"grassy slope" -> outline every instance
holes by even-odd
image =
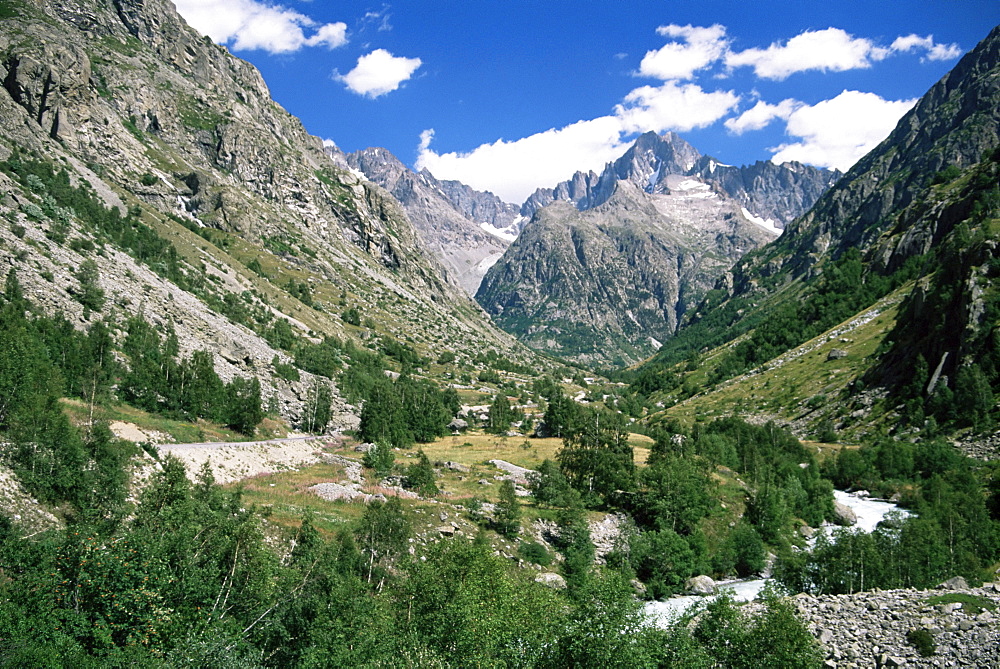
[[[751,417],[766,417],[784,423],[794,423],[797,433],[806,434],[817,431],[821,422],[831,420],[843,426],[843,438],[857,437],[876,426],[843,415],[852,383],[863,375],[883,340],[895,323],[898,306],[913,287],[907,284],[866,310],[756,369],[682,400],[681,389],[654,398],[665,407],[650,417],[651,424],[667,418],[676,418],[687,424],[733,414]],[[742,338],[704,354],[701,365],[691,372],[681,366],[674,367],[673,373],[684,374],[689,387],[704,388],[709,375],[730,346],[738,344]],[[835,349],[847,353],[843,358],[830,359],[829,355]]]

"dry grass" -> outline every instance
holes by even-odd
[[[364,504],[326,501],[313,493],[308,488],[320,483],[345,480],[343,466],[327,463],[320,463],[299,469],[260,475],[225,485],[230,490],[241,489],[246,502],[262,509],[272,523],[287,528],[298,528],[304,515],[311,512],[321,533],[328,534],[334,532],[347,522],[361,517],[364,509]]]

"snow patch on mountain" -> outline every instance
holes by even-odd
[[[513,226],[501,229],[496,227],[491,224],[483,221],[480,226],[483,230],[501,239],[512,242],[517,238],[517,234],[510,231],[517,228]]]
[[[749,221],[776,235],[781,235],[783,231],[782,229],[777,227],[775,223],[772,219],[764,219],[754,215],[744,207],[740,207],[745,218]]]

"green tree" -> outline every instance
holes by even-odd
[[[958,417],[960,424],[968,425],[978,429],[989,426],[990,422],[989,417],[995,406],[995,401],[990,382],[978,364],[973,363],[959,369],[955,383],[955,402],[958,408]]]
[[[418,454],[418,461],[409,465],[406,470],[404,481],[404,485],[409,489],[415,490],[424,496],[432,496],[438,494],[438,489],[435,483],[435,476],[433,468],[429,460],[424,452],[421,449]]]
[[[494,398],[490,406],[485,429],[488,432],[494,434],[505,434],[510,428],[514,413],[505,392],[499,392]]]
[[[651,458],[650,464],[641,474],[642,488],[636,498],[634,510],[637,522],[654,529],[669,529],[681,534],[690,534],[702,518],[709,514],[717,503],[711,492],[713,485],[704,460],[669,453],[665,453],[655,458]]]
[[[520,504],[517,499],[514,483],[510,480],[501,481],[499,492],[499,498],[495,510],[495,520],[494,524],[497,532],[512,540],[516,538],[520,531],[520,519],[521,515]]]
[[[592,541],[587,518],[578,493],[573,489],[571,503],[557,513],[558,538],[555,543],[564,556],[562,571],[571,590],[579,589],[587,582],[595,556],[595,549]]]
[[[191,358],[183,363],[175,376],[179,386],[177,395],[180,399],[184,412],[193,417],[217,420],[224,417],[220,400],[225,394],[225,385],[215,371],[212,353],[204,350],[194,351]]]
[[[319,379],[315,379],[309,390],[303,411],[302,423],[303,429],[309,432],[318,433],[324,432],[331,418],[331,409],[332,395],[329,385]]]
[[[646,585],[649,596],[655,599],[677,593],[686,579],[694,575],[697,565],[697,556],[685,539],[670,529],[640,533],[631,543],[631,564],[638,578]]]
[[[745,522],[740,522],[728,535],[720,550],[717,560],[717,567],[724,573],[734,572],[741,578],[747,578],[763,571],[766,565],[766,551],[765,546],[759,534],[753,526]]]
[[[573,499],[570,494],[575,492],[572,488],[556,462],[545,458],[530,480],[530,489],[538,504],[558,507],[571,506]]]
[[[257,425],[264,419],[264,413],[261,403],[261,390],[259,380],[254,376],[250,381],[241,377],[235,377],[226,387],[225,421],[227,425],[247,436],[254,436]]]
[[[609,570],[598,573],[576,592],[568,620],[555,642],[548,645],[547,653],[540,667],[602,667],[618,669],[661,666],[658,660],[664,649],[662,636],[645,622],[640,602],[636,600],[628,583],[620,574]],[[684,666],[700,666],[689,662],[696,659],[688,655]]]
[[[400,448],[410,447],[414,442],[414,436],[408,425],[408,413],[403,404],[402,399],[395,385],[383,377],[375,381],[366,397],[362,408],[358,433],[360,438],[369,442],[381,443]]]
[[[381,589],[389,575],[387,569],[404,555],[412,529],[410,522],[404,514],[399,499],[391,496],[385,503],[374,501],[367,506],[355,532],[359,547],[364,558],[364,576],[367,582],[377,590]]]
[[[88,316],[90,311],[101,311],[104,305],[105,295],[99,284],[99,271],[95,261],[87,258],[80,266],[75,275],[79,283],[79,292],[76,296],[77,301],[84,306],[85,312]]]
[[[629,434],[624,418],[619,414],[592,412],[582,423],[578,431],[564,438],[562,447],[557,455],[563,473],[572,486],[582,494],[585,502],[592,505],[608,501],[616,492],[633,490],[635,483],[635,470],[633,450],[629,442]]]
[[[493,555],[488,542],[457,539],[432,546],[426,561],[413,561],[408,570],[408,577],[401,585],[397,599],[399,612],[405,611],[408,631],[434,653],[436,661],[422,666],[521,667],[538,666],[560,629],[565,618],[564,607],[559,597],[550,590],[528,580],[523,573],[512,569],[500,557]]]
[[[365,453],[362,459],[363,466],[374,470],[377,476],[382,477],[388,475],[391,471],[395,460],[392,447],[376,442]]]

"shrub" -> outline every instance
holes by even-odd
[[[386,476],[391,470],[394,463],[394,455],[391,447],[384,444],[376,443],[363,456],[362,463],[364,467],[374,470],[377,475],[381,477]]]
[[[350,307],[343,312],[341,316],[343,321],[351,325],[360,326],[361,322],[360,312],[354,307]]]
[[[907,642],[914,646],[922,657],[928,657],[933,656],[936,652],[936,645],[930,632],[925,629],[921,628],[919,629],[913,629],[908,632],[906,636]]]
[[[523,559],[534,564],[542,566],[549,566],[552,562],[553,558],[551,554],[542,544],[534,541],[530,542],[521,542],[518,547],[518,555]]]

